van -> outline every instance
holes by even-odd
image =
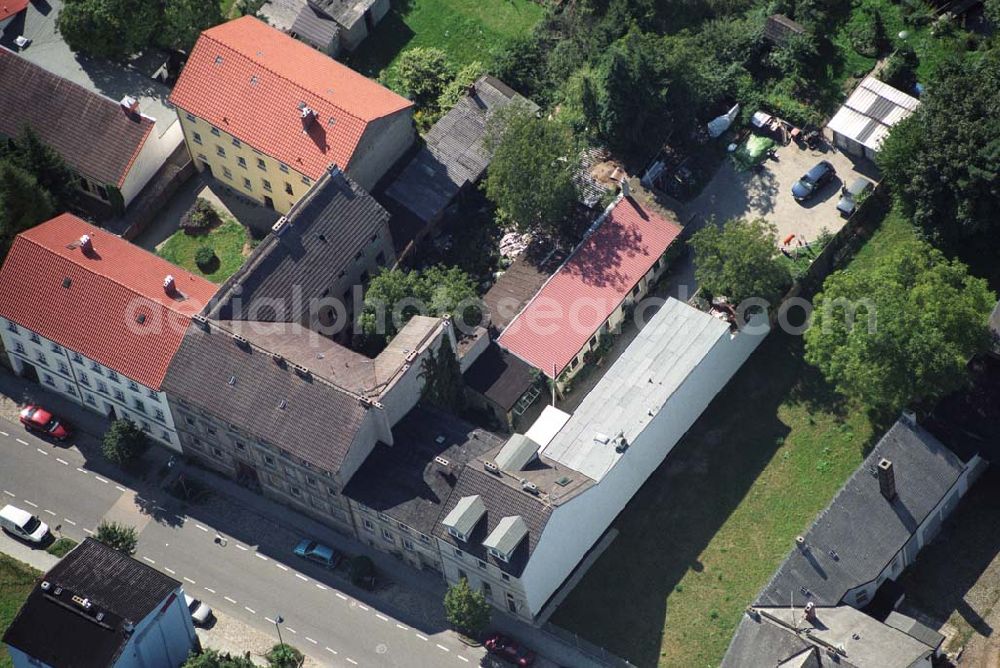
[[[0,528],[17,538],[34,543],[42,543],[48,535],[49,527],[35,516],[26,511],[11,505],[6,505],[0,512]]]

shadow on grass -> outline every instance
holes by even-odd
[[[410,5],[408,0],[394,2],[392,8],[375,29],[356,51],[342,57],[343,61],[352,68],[370,77],[377,77],[407,46],[416,34],[405,22],[403,16],[409,11]]]

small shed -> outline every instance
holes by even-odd
[[[764,38],[773,44],[779,46],[786,44],[793,35],[800,35],[805,33],[805,28],[799,23],[782,14],[775,14],[769,16],[765,24],[764,33]]]
[[[869,75],[857,87],[827,125],[833,136],[833,142],[836,147],[851,155],[873,159],[893,127],[914,112],[919,105],[919,100],[880,81]]]
[[[513,428],[516,418],[527,410],[541,394],[536,382],[537,374],[528,364],[503,350],[493,342],[468,369],[464,376],[467,396],[471,403],[491,413],[498,421],[509,429]]]
[[[296,17],[289,32],[291,36],[332,57],[336,56],[340,49],[340,27],[335,20],[318,9],[312,3],[306,3]]]

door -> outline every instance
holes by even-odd
[[[207,161],[201,161],[201,164],[205,172],[210,176],[214,176],[211,166]]]
[[[26,361],[22,360],[22,364],[21,377],[36,383],[40,383],[40,381],[36,367],[32,364]]]
[[[270,196],[265,195],[264,198],[264,203],[267,208],[272,210],[274,209],[274,205],[273,200]]]

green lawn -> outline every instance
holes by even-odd
[[[454,64],[460,66],[475,60],[489,61],[491,53],[502,48],[508,41],[520,35],[529,33],[544,14],[542,4],[529,0],[393,0],[392,8],[357,52],[346,58],[349,65],[366,75],[374,77],[392,64],[402,50],[419,46],[440,48],[446,52]]]
[[[249,240],[249,236],[245,227],[233,219],[224,219],[224,222],[205,235],[189,235],[179,229],[156,250],[158,255],[179,266],[216,283],[221,283],[239,269],[245,258],[243,251]],[[212,271],[207,273],[200,270],[194,260],[197,249],[206,244],[211,246],[215,251],[218,261]]]
[[[816,371],[803,361],[803,339],[776,331],[770,335],[679,443],[665,465],[656,471],[615,524],[621,534],[557,611],[552,621],[641,666],[703,667],[719,665],[744,609],[770,578],[793,545],[793,541],[826,505],[888,425],[874,424],[865,411],[838,396]],[[863,263],[914,236],[911,225],[893,213],[854,260]]]
[[[35,580],[41,573],[22,563],[4,554],[0,554],[0,636],[4,633],[12,621],[33,587]],[[12,663],[5,649],[0,649],[0,668],[10,668]]]

